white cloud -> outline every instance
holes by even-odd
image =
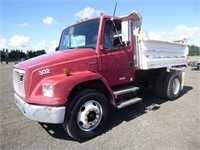
[[[7,48],[8,48],[8,44],[6,39],[0,39],[0,49]]]
[[[145,36],[147,36],[147,39],[149,36],[149,38],[158,40],[161,39],[161,34],[157,32],[151,31],[147,33],[149,34]]]
[[[28,25],[28,23],[22,23],[17,25],[19,27],[27,27]]]
[[[55,18],[51,17],[47,16],[47,17],[43,19],[43,23],[48,25],[57,24],[57,22],[53,19]]]
[[[200,38],[199,40],[200,33],[198,32],[200,32],[200,28],[196,26],[197,27],[188,27],[184,25],[177,25],[174,30],[169,32],[159,31],[152,31],[148,32],[148,34],[149,38],[153,39],[162,40],[172,40],[170,41],[180,40],[186,38],[188,44],[194,44],[199,46],[200,40],[199,42]]]
[[[180,36],[178,37],[181,38],[185,38],[189,39],[193,37],[195,34],[196,33],[200,31],[200,28],[198,27],[187,27],[184,25],[180,25],[176,26],[176,28],[175,33]]]
[[[30,39],[28,36],[19,35],[15,35],[13,36],[8,40],[4,39],[0,39],[0,50],[8,48],[9,50],[11,49],[15,49],[26,50],[24,51],[29,50],[40,50],[44,49],[46,52],[47,53],[54,52],[56,47],[59,45],[59,41],[54,40],[52,41],[47,41],[43,40],[35,44],[31,44]]]
[[[200,40],[196,40],[194,43],[194,45],[195,45],[199,47],[200,47]]]
[[[9,40],[5,39],[0,39],[0,49],[7,49],[5,48],[12,49],[19,49],[23,50],[32,49],[30,48],[29,37],[27,36],[16,35],[12,36]]]
[[[41,41],[37,44],[37,45],[32,47],[33,50],[40,50],[44,49],[46,52],[47,53],[54,52],[56,47],[57,47],[59,42],[55,40],[53,41],[48,42],[48,41],[43,40]]]
[[[9,39],[9,43],[8,44],[10,48],[19,49],[29,49],[30,47],[29,38],[30,37],[26,36],[15,35]]]
[[[55,40],[52,41],[47,43],[48,44],[48,48],[45,49],[47,53],[54,52],[55,52],[56,47],[59,45],[59,42]]]
[[[95,15],[97,15],[101,13],[103,11],[101,10],[95,10],[94,8],[87,6],[89,7],[86,7],[82,10],[75,14],[74,17],[82,19],[86,18],[90,18],[94,16]]]
[[[54,41],[51,42],[51,46],[49,50],[50,51],[52,52],[55,51],[56,47],[60,46],[59,45],[59,41],[54,40]]]
[[[44,49],[48,48],[47,43],[44,39],[43,41],[39,42],[38,45],[38,49]]]

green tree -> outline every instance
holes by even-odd
[[[1,57],[1,61],[4,61],[5,59],[5,49],[1,50],[0,51]]]
[[[189,47],[189,56],[200,56],[200,47],[196,46],[194,44],[192,45],[187,46]]]

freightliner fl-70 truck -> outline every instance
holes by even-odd
[[[43,55],[20,63],[15,65],[13,71],[14,96],[16,104],[26,117],[32,120],[39,122],[55,124],[62,124],[66,132],[73,138],[81,141],[93,138],[102,132],[109,120],[109,114],[110,104],[119,109],[140,102],[142,98],[137,97],[136,91],[142,86],[153,87],[156,96],[160,98],[173,100],[178,98],[183,87],[184,81],[184,72],[172,69],[177,66],[183,66],[187,65],[187,58],[188,48],[186,44],[174,42],[157,40],[153,40],[143,33],[141,29],[142,18],[135,10],[128,15],[120,17],[107,16],[102,14],[98,17],[90,19],[86,19],[68,27],[62,31],[60,42],[56,52]]]

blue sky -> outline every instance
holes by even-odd
[[[0,41],[1,43],[0,48],[19,49],[25,50],[30,49],[36,50],[40,49],[44,49],[48,52],[52,52],[58,44],[61,32],[65,27],[72,24],[81,19],[81,17],[89,17],[98,16],[101,11],[108,15],[112,15],[116,1],[118,3],[116,14],[118,16],[128,14],[133,10],[135,10],[142,15],[143,19],[142,27],[143,31],[147,31],[150,37],[157,39],[162,39],[175,40],[183,38],[187,38],[187,44],[194,44],[200,46],[200,0],[123,0],[52,0],[0,0]]]

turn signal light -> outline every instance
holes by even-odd
[[[66,69],[63,70],[65,75],[65,76],[69,76],[70,74],[70,70],[66,68]]]

